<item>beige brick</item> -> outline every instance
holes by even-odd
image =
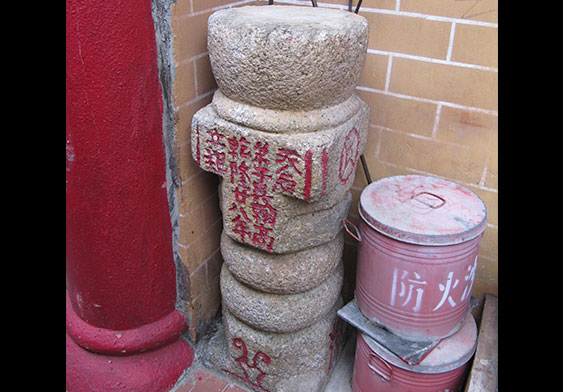
[[[482,151],[484,154],[485,164],[487,168],[487,174],[484,185],[489,188],[498,189],[498,116],[474,111],[470,111],[443,106],[441,110],[440,121],[437,131],[437,138],[441,140],[468,146],[475,150]]]
[[[487,173],[484,185],[489,188],[494,189],[498,189],[498,133],[496,133],[492,139],[490,147],[490,154],[487,167]]]
[[[359,80],[357,84],[359,86],[382,90],[385,89],[386,78],[388,63],[388,56],[379,54],[367,53],[365,64]]]
[[[478,195],[482,199],[486,206],[487,210],[487,223],[494,225],[498,225],[498,192],[467,185],[467,187]]]
[[[222,254],[219,248],[210,258],[206,263],[206,268],[207,272],[206,277],[208,283],[213,283],[219,276],[223,262]]]
[[[179,243],[184,246],[188,246],[202,236],[205,231],[203,223],[203,211],[200,209],[194,209],[190,211],[184,211],[180,212],[181,215],[179,219],[180,233],[179,239]]]
[[[202,334],[204,333],[207,326],[216,315],[221,303],[221,297],[219,285],[219,277],[211,284],[209,284],[207,290],[201,293],[194,301],[194,311],[197,322],[197,339],[201,338]]]
[[[492,260],[498,260],[498,229],[489,225],[485,230],[481,243],[479,253],[479,258],[486,258]]]
[[[173,43],[174,55],[174,60],[178,63],[191,58],[196,55],[207,52],[207,21],[212,11],[190,16],[180,16],[172,17],[172,31],[174,35]]]
[[[216,192],[219,183],[218,176],[211,173],[202,171],[201,173],[187,180],[181,184],[181,189],[182,191],[178,200],[179,213],[190,211],[195,208],[199,208],[201,204],[209,198],[209,196]]]
[[[385,9],[394,10],[395,8],[395,0],[363,0],[360,9],[359,13],[363,15],[362,10],[369,8]],[[348,9],[348,0],[317,0],[317,3],[321,3],[336,4],[343,6],[343,8],[346,12]],[[353,0],[352,11],[355,11],[356,7],[358,3],[358,0]],[[308,4],[311,6],[311,3]]]
[[[418,138],[396,132],[382,132],[381,144],[379,154],[381,160],[407,168],[411,168],[466,183],[478,183],[482,175],[484,167],[484,160],[482,152],[456,146]]]
[[[400,11],[414,12],[419,13],[456,18],[498,23],[498,0],[407,0],[401,0],[400,5]]]
[[[396,15],[373,13],[365,13],[364,16],[368,19],[370,26],[370,34],[368,48],[386,51],[396,52],[445,60],[448,48],[451,27],[451,23],[439,21]]]
[[[498,110],[498,73],[492,71],[414,60],[406,58],[394,58],[392,67],[389,91],[417,97],[449,102],[472,107],[482,108],[490,110]]]
[[[439,125],[438,125],[436,137],[440,140],[482,149],[489,150],[495,148],[492,144],[494,139],[498,133],[498,116],[475,111],[472,111],[444,106],[441,109]]]
[[[216,82],[212,73],[211,67],[208,54],[196,60],[197,91],[197,96],[202,95],[215,89],[217,86]]]
[[[363,0],[359,10],[359,14],[364,15],[361,11],[367,8],[385,9],[394,10],[396,5],[396,0]],[[335,3],[348,5],[348,2],[345,0],[335,0]],[[354,12],[358,3],[358,0],[354,0],[353,3],[352,9]]]
[[[210,228],[214,225],[221,219],[222,215],[219,206],[219,201],[218,190],[214,193],[209,195],[209,198],[205,201],[201,207],[202,211],[203,211],[204,227],[206,230]]]
[[[485,293],[488,293],[498,295],[498,263],[496,260],[492,260],[485,257],[479,256],[473,289],[472,290],[472,295],[482,300]]]
[[[201,263],[195,270],[190,273],[190,283],[191,293],[192,297],[196,298],[197,297],[206,291],[208,286],[206,270],[206,263]]]
[[[171,17],[174,18],[180,17],[188,14],[191,13],[191,0],[177,0],[177,2],[171,4]]]
[[[216,7],[228,5],[229,3],[233,3],[237,1],[234,0],[192,0],[193,4],[193,12],[197,12],[209,9]]]
[[[195,98],[196,97],[196,93],[194,77],[194,61],[190,61],[188,62],[182,63],[176,66],[175,73],[176,74],[173,86],[174,105],[179,106]]]
[[[435,118],[437,105],[432,103],[423,102],[400,98],[380,93],[357,90],[358,94],[362,100],[370,106],[371,112],[370,124],[425,136],[431,136],[433,129]]]
[[[498,68],[498,28],[470,25],[456,24],[451,59],[453,61]]]
[[[199,238],[188,246],[183,248],[183,252],[180,252],[183,263],[190,272],[194,271],[212,255],[219,247],[219,236],[213,237],[209,234],[211,232],[204,232]]]

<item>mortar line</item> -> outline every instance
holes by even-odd
[[[367,53],[392,56],[427,62],[430,62],[445,65],[449,65],[482,70],[494,72],[498,72],[498,68],[479,65],[467,63],[457,62],[448,60],[438,59],[422,56],[408,54],[404,53],[396,52],[385,51],[376,49],[367,49]]]
[[[498,111],[475,107],[468,106],[445,101],[441,101],[427,98],[416,97],[398,93],[390,92],[385,91],[368,87],[358,86],[355,88],[361,91],[372,92],[380,94],[387,95],[394,97],[412,100],[419,102],[429,103],[436,104],[441,104],[441,105],[473,112],[478,112],[491,115],[498,116]]]
[[[454,20],[451,25],[450,35],[447,52],[446,61],[451,61],[451,58],[453,47],[455,33],[455,29],[456,23]]]
[[[207,13],[217,11],[223,9],[231,8],[234,6],[242,5],[248,3],[255,1],[253,0],[243,0],[238,2],[222,5],[194,12],[193,12],[185,16],[196,16]]]
[[[478,189],[498,193],[498,189],[489,188],[484,186],[480,186],[479,184],[472,183],[441,175],[435,173],[427,172],[406,166],[404,166],[389,162],[378,158],[380,162],[391,167],[403,170],[408,170],[418,174],[437,177],[443,178],[457,183],[463,186],[469,187],[473,187]]]
[[[442,140],[436,139],[433,137],[426,136],[404,130],[399,130],[386,127],[382,126],[372,125],[375,127],[388,132],[396,133],[423,140],[433,142],[440,144],[452,146],[463,149],[468,150],[472,148],[468,145]]]
[[[421,18],[435,21],[452,22],[498,28],[498,23],[488,22],[468,19],[435,15],[404,11],[400,11],[400,0],[396,0],[396,5],[394,10],[369,7],[361,7],[360,12],[388,14],[417,18]],[[311,0],[276,0],[276,3],[281,3],[297,5],[311,5]],[[343,10],[347,10],[347,5],[317,2],[319,7],[334,8],[338,8]]]
[[[389,88],[391,73],[392,65],[393,55],[389,55],[388,60],[387,70],[386,74],[385,91],[388,92],[389,92]]]
[[[193,63],[193,69],[194,85],[196,99],[198,96],[198,91],[197,65],[197,61],[194,60]]]
[[[441,111],[442,104],[440,103],[437,105],[435,119],[434,121],[432,134],[431,138],[434,139],[436,138],[438,128],[440,119]]]
[[[400,0],[396,0],[395,11],[398,11],[396,12],[400,11]]]
[[[449,17],[405,11],[401,11],[385,9],[363,7],[359,10],[372,13],[388,14],[407,17],[420,18],[433,21],[454,22],[463,24],[476,25],[485,27],[489,27],[498,28],[498,23],[489,22],[466,19],[461,18]]]

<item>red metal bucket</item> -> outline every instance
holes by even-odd
[[[463,326],[457,333],[443,340],[417,365],[409,365],[400,359],[368,336],[358,332],[352,384],[352,392],[384,392],[388,391],[399,392],[453,392],[458,390],[461,386],[468,363],[475,351],[477,340],[477,327],[473,316],[469,313],[464,321]]]
[[[406,175],[385,178],[368,185],[362,192],[358,209],[362,220],[356,237],[359,241],[355,298],[359,309],[370,321],[382,325],[395,334],[406,339],[419,341],[440,339],[456,332],[469,310],[470,296],[477,266],[477,258],[482,234],[486,226],[486,206],[475,193],[453,182],[430,176]]]

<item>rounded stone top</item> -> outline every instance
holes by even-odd
[[[269,109],[284,110],[309,110],[323,108],[341,103],[352,95],[365,61],[370,26],[364,17],[351,12],[317,7],[273,6],[248,6],[217,11],[208,18],[208,48],[212,70],[220,90],[227,97],[236,101]]]
[[[223,23],[227,23],[234,27],[239,26],[247,27],[249,25],[272,30],[280,26],[286,26],[293,29],[306,29],[325,30],[328,32],[340,31],[353,28],[359,23],[368,23],[365,19],[357,14],[350,12],[344,12],[340,10],[316,7],[284,6],[275,5],[271,6],[249,6],[220,10],[211,15],[209,19],[221,19]]]

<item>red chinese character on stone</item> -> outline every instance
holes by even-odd
[[[249,184],[242,182],[241,182],[233,189],[233,193],[235,197],[235,201],[239,204],[241,205],[245,205],[246,203],[247,198],[251,197],[250,193],[250,189],[251,191]]]
[[[281,187],[282,191],[286,192],[293,193],[295,189],[296,183],[293,178],[293,176],[289,173],[282,172],[279,176],[274,185],[272,189],[273,190],[275,191],[279,185]]]
[[[237,138],[236,137],[232,137],[227,139],[228,145],[228,153],[230,156],[231,160],[236,161],[238,154],[239,142]],[[236,162],[231,162],[231,166],[234,163]]]
[[[219,141],[225,137],[225,136],[219,133],[217,129],[215,128],[212,130],[210,130],[206,133],[211,137],[206,141],[210,144],[214,146],[218,146],[225,147],[225,145]]]
[[[222,151],[225,145],[220,141],[226,137],[218,132],[219,131],[215,128],[207,132],[209,138],[205,141],[208,143],[209,147],[206,148],[204,154],[204,162],[208,169],[212,170],[221,175],[226,173],[225,165],[226,157],[224,151]]]
[[[240,145],[240,155],[242,158],[249,159],[251,158],[251,150],[250,150],[247,148],[251,146],[251,143],[246,140],[245,137],[241,137],[239,141]]]
[[[248,358],[248,351],[244,342],[241,338],[233,338],[233,346],[237,349],[242,351],[242,355],[235,360],[243,373],[243,376],[235,374],[228,370],[223,369],[225,372],[241,380],[252,387],[252,389],[262,392],[270,392],[261,385],[263,379],[266,375],[265,371],[261,369],[260,362],[265,366],[269,366],[271,362],[270,357],[261,351],[256,352],[252,359],[252,363],[249,363]],[[255,369],[259,372],[256,378],[256,382],[252,382],[248,370]]]
[[[266,167],[258,166],[254,166],[254,171],[250,174],[257,178],[256,182],[255,183],[263,184],[265,180],[266,179],[271,180],[272,176],[268,174],[268,168]]]
[[[246,237],[251,238],[251,233],[248,225],[249,221],[243,219],[239,213],[232,221],[234,224],[233,233],[237,234],[240,236],[242,244],[246,243],[245,238]],[[245,213],[243,213],[244,217]],[[242,207],[241,210],[243,210]]]
[[[277,174],[288,169],[290,165],[292,166],[294,171],[296,171],[300,176],[302,173],[297,167],[297,163],[299,162],[300,156],[296,151],[282,148],[279,148],[276,155],[278,158],[274,161],[277,163],[282,163],[286,162],[286,164],[276,171]]]
[[[257,246],[262,248],[266,247],[267,251],[271,253],[274,240],[274,238],[268,235],[272,229],[266,227],[262,224],[255,225],[254,224],[254,228],[258,230],[258,233],[254,232],[252,235],[252,243]]]
[[[264,157],[268,154],[269,150],[269,144],[265,142],[263,143],[259,141],[257,142],[256,142],[254,147],[255,149],[255,154],[254,159],[251,161],[256,163],[259,166],[266,167],[268,166],[270,161],[266,158]]]
[[[204,154],[203,159],[204,157],[204,163],[208,169],[222,175],[226,174],[225,163],[225,153],[220,151],[216,151],[210,148],[206,148]]]
[[[274,226],[276,222],[277,214],[277,210],[269,204],[268,199],[273,199],[270,197],[256,200],[250,204],[255,221],[260,223],[269,225]],[[262,201],[262,203],[259,202]]]

